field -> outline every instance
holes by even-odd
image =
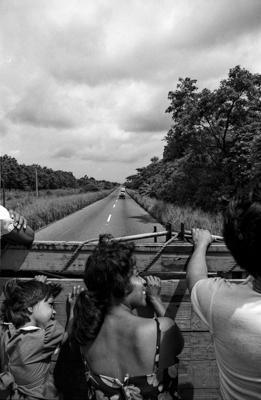
[[[105,190],[94,192],[81,193],[80,189],[59,189],[55,190],[50,190],[40,191],[37,198],[34,192],[27,192],[15,190],[10,191],[6,191],[5,198],[6,200],[5,205],[8,209],[12,209],[18,212],[22,215],[26,217],[29,225],[35,230],[37,230],[78,210],[98,200],[107,196],[112,190]],[[1,197],[1,205],[3,203]]]
[[[163,225],[165,225],[170,222],[172,225],[172,231],[176,231],[179,232],[180,230],[181,223],[184,223],[186,231],[194,227],[208,229],[212,234],[217,235],[222,235],[222,217],[221,213],[217,214],[206,213],[199,209],[194,209],[190,207],[186,206],[178,206],[155,199],[138,194],[136,191],[128,190],[128,192],[135,201],[139,204],[146,210],[158,221]]]
[[[30,226],[35,230],[37,230],[82,208],[108,195],[111,190],[105,190],[97,192],[91,192],[83,193],[78,189],[58,189],[56,190],[47,190],[39,192],[39,197],[36,197],[35,192],[27,192],[16,190],[6,191],[6,207],[17,211],[26,217]],[[169,222],[172,224],[172,230],[179,231],[181,222],[185,224],[185,229],[189,229],[196,227],[209,229],[212,234],[222,235],[222,215],[206,213],[199,209],[194,209],[190,207],[182,207],[140,195],[134,191],[128,190],[128,192],[133,198],[157,220],[164,225]],[[2,205],[2,197],[0,202]]]

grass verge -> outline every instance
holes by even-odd
[[[213,234],[222,236],[223,217],[221,213],[217,214],[206,213],[199,209],[194,209],[185,205],[184,207],[174,205],[166,202],[141,195],[134,191],[128,189],[128,194],[158,221],[164,226],[168,223],[172,223],[172,230],[179,232],[180,230],[181,223],[184,223],[186,231],[194,227],[208,229]]]

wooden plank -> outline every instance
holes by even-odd
[[[219,390],[219,389],[208,388],[206,389],[201,389],[188,387],[186,384],[184,388],[182,384],[179,387],[179,392],[182,398],[182,400],[222,400]]]
[[[219,385],[219,380],[217,366],[215,360],[204,360],[196,361],[192,360],[186,361],[181,360],[179,366],[179,382],[182,386],[182,384],[192,385],[193,388],[214,388],[218,389]]]
[[[24,248],[20,246],[9,245],[8,249],[2,252],[1,259],[1,271],[6,271],[10,270],[17,271],[38,271],[61,272],[71,258],[73,253],[78,246],[80,242],[34,242],[30,250]],[[152,273],[184,272],[187,262],[192,251],[192,245],[189,243],[178,242],[174,244],[167,246],[162,254],[149,271]],[[235,264],[235,262],[224,244],[214,244],[210,246],[207,255],[207,261],[210,272],[223,271],[229,271]],[[135,250],[135,254],[138,267],[142,272],[153,259],[162,246],[159,244],[136,245]],[[77,257],[70,265],[67,270],[68,273],[82,273],[87,259],[95,245],[84,245]],[[235,270],[241,270],[237,266]]]

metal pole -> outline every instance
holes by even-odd
[[[172,235],[172,228],[171,223],[167,223],[166,226],[167,233],[166,236],[166,242],[171,239]]]
[[[35,183],[36,197],[40,196],[39,195],[38,188],[38,177],[37,168],[35,168]]]
[[[5,184],[3,179],[1,179],[2,185],[2,204],[5,208],[6,201],[5,190]]]

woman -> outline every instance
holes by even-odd
[[[134,245],[124,243],[114,242],[109,235],[102,235],[98,245],[86,262],[84,279],[87,289],[78,296],[74,311],[75,315],[72,332],[72,346],[78,345],[84,366],[88,390],[87,399],[99,399],[109,398],[114,400],[129,399],[151,399],[178,398],[176,391],[177,379],[176,357],[182,349],[183,341],[178,328],[172,319],[163,316],[165,312],[164,307],[160,299],[160,279],[153,277],[148,277],[146,281],[139,276],[133,255]],[[146,306],[148,299],[159,318],[142,318],[133,311],[138,307]],[[62,382],[58,378],[58,384],[61,390]],[[63,359],[58,365],[67,361]]]

